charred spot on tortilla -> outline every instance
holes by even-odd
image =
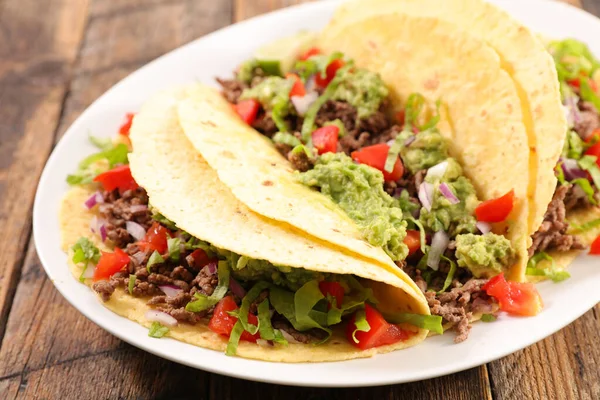
[[[269,180],[266,180],[262,182],[262,185],[265,186],[272,186],[274,185],[273,181]]]
[[[436,77],[437,78],[432,78],[425,81],[424,84],[424,88],[428,90],[436,90],[438,87],[440,83],[439,79]]]
[[[225,157],[231,159],[236,159],[236,157],[231,151],[227,150],[224,150],[220,153]]]
[[[215,128],[219,126],[212,121],[210,120],[203,120],[199,122],[203,125],[205,125],[210,126]]]

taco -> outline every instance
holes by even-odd
[[[402,279],[380,267],[369,259],[305,234],[294,227],[267,219],[253,212],[236,199],[208,165],[193,149],[179,126],[176,106],[186,93],[186,89],[174,89],[158,94],[147,102],[133,120],[130,136],[119,135],[119,142],[93,140],[103,150],[83,160],[79,171],[67,179],[78,186],[66,195],[61,208],[61,224],[64,249],[69,252],[73,275],[92,288],[102,299],[104,305],[116,313],[148,327],[150,337],[167,336],[195,345],[255,359],[289,362],[342,360],[369,356],[415,345],[424,339],[430,329],[441,333],[441,318],[430,315],[425,298]],[[127,152],[129,137],[134,151]],[[129,129],[126,125],[121,131],[127,135]]]
[[[517,283],[504,280],[504,273],[519,280],[526,270],[529,235],[528,227],[529,147],[517,90],[494,49],[445,22],[432,18],[392,14],[363,19],[341,34],[338,46],[356,57],[337,51],[327,53],[317,46],[295,56],[297,61],[287,75],[269,73],[259,67],[260,60],[250,59],[240,66],[233,79],[220,79],[222,94],[201,84],[191,88],[178,106],[180,123],[188,139],[238,199],[259,215],[296,227],[307,234],[373,260],[392,273],[408,272],[412,283],[425,293],[432,313],[443,317],[446,324],[458,331],[457,342],[466,339],[472,321],[486,314],[491,314],[508,301],[497,300],[507,293],[486,290],[490,279],[506,288]],[[541,309],[541,301],[532,285],[518,289],[531,295],[510,311],[531,316]],[[369,253],[347,238],[370,243]]]
[[[529,249],[530,263],[527,271],[530,281],[548,277],[556,281],[569,276],[564,270],[581,251],[591,245],[590,253],[600,254],[600,98],[598,87],[600,80],[600,63],[592,54],[585,44],[573,39],[549,41],[547,47],[555,62],[564,110],[569,124],[565,130],[566,135],[560,158],[555,161],[553,171],[558,179],[552,200],[544,203],[540,202],[535,203],[536,214],[543,215],[543,222],[533,236],[533,243]],[[551,145],[550,139],[539,142],[538,146]]]

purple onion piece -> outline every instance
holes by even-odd
[[[565,176],[565,179],[570,181],[575,179],[588,177],[586,171],[582,170],[579,166],[576,160],[568,158],[561,158],[560,160],[562,169]]]
[[[434,189],[433,185],[427,182],[422,182],[419,188],[418,197],[422,205],[427,211],[431,211],[432,206],[433,194]]]
[[[492,228],[491,224],[486,222],[480,221],[479,220],[476,224],[476,226],[478,229],[482,234],[486,234],[490,232],[492,229]]]
[[[181,293],[182,293],[182,289],[176,286],[172,285],[162,285],[158,287],[160,288],[159,289],[164,292],[167,297],[175,297]]]
[[[129,234],[135,239],[138,241],[143,239],[146,235],[146,231],[143,226],[133,221],[126,221],[126,229]]]
[[[236,296],[241,299],[246,295],[246,290],[241,286],[239,282],[238,282],[232,277],[230,277],[229,282],[229,287],[232,293]]]
[[[207,272],[212,275],[216,274],[217,272],[217,262],[213,261],[209,263],[203,268],[206,268]]]
[[[444,182],[439,185],[439,189],[443,196],[452,204],[457,204],[461,201],[454,194],[449,186]]]
[[[145,314],[145,316],[149,321],[158,322],[164,325],[171,326],[177,326],[177,320],[173,317],[167,313],[155,310],[148,310]]]
[[[103,242],[106,241],[107,237],[107,231],[105,225],[102,223],[99,228],[100,235]]]
[[[405,140],[404,145],[405,147],[409,147],[416,139],[416,136],[414,135],[412,135]]]

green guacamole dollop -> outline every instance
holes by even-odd
[[[415,174],[423,169],[427,169],[436,165],[448,158],[448,147],[446,139],[436,129],[430,129],[418,133],[414,141],[408,146],[403,146],[400,154],[405,167],[413,174]],[[406,131],[401,134],[406,138],[414,134]]]
[[[377,73],[358,68],[347,70],[343,75],[339,84],[333,93],[331,98],[334,100],[344,101],[354,106],[357,110],[357,115],[359,119],[367,118],[379,109],[381,102],[388,96],[389,91],[382,79]]]
[[[463,233],[475,233],[477,219],[473,215],[475,209],[479,203],[475,190],[469,179],[462,175],[462,169],[459,163],[451,157],[444,161],[449,163],[443,176],[435,178],[428,176],[424,180],[433,185],[433,191],[432,206],[430,212],[422,207],[419,219],[425,227],[434,232],[443,230],[449,233],[451,237]],[[439,188],[442,183],[445,183],[452,192],[460,201],[453,205],[442,193]]]
[[[293,85],[293,81],[291,80],[276,76],[271,76],[266,78],[254,87],[245,89],[240,97],[241,100],[250,99],[257,99],[266,110],[272,110],[277,107],[281,107],[280,110],[282,116],[288,115],[291,108],[291,103],[289,100],[289,93]]]
[[[501,272],[503,267],[510,265],[514,258],[515,254],[508,239],[503,236],[492,233],[488,233],[483,235],[465,234],[456,236],[456,252],[457,262],[460,267],[467,268],[471,271],[474,276],[478,278],[489,278]]]
[[[408,254],[408,248],[403,242],[406,235],[406,223],[403,219],[403,212],[397,200],[387,194],[383,188],[383,174],[378,170],[363,164],[357,164],[349,157],[342,153],[327,153],[318,158],[314,169],[298,174],[299,181],[307,186],[317,188],[342,208],[350,218],[354,220],[361,229],[366,241],[375,246],[382,247],[393,260],[404,260]]]

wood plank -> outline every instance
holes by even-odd
[[[556,334],[532,346],[488,365],[494,395],[498,399],[526,399],[541,398],[564,399],[600,399],[600,347],[600,304],[595,308]]]
[[[0,122],[0,214],[0,225],[4,227],[0,235],[0,339],[3,334],[8,313],[18,278],[31,227],[31,207],[38,179],[45,161],[51,149],[67,86],[85,26],[88,5],[86,0],[78,1],[71,4],[58,0],[49,0],[41,2],[34,0],[3,0],[0,10]]]
[[[429,400],[446,399],[467,400],[474,399],[481,400],[492,399],[487,375],[485,368],[475,368],[457,374],[419,382],[398,385],[364,388],[331,389],[327,388],[310,388],[275,385],[240,380],[211,374],[209,398],[214,400],[229,399],[261,400],[267,398],[293,400],[318,399],[339,400],[362,399]]]
[[[6,336],[0,351],[0,393],[25,398],[166,398],[170,395],[182,396],[193,394],[197,398],[204,398],[205,390],[208,386],[206,373],[179,365],[138,350],[122,342],[87,320],[64,300],[43,272],[31,241],[25,258],[22,278],[18,285],[7,325]],[[209,0],[155,1],[129,1],[95,0],[91,8],[97,13],[89,22],[75,69],[58,129],[58,138],[75,118],[94,100],[116,82],[150,60],[201,35],[231,23],[231,4]],[[40,165],[44,162],[46,155],[38,156]],[[54,138],[49,134],[49,149]],[[125,5],[128,12],[117,7]]]
[[[282,8],[297,4],[310,2],[316,0],[234,0],[234,21],[240,21],[246,19]]]

